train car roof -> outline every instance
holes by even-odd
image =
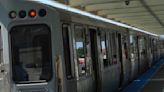
[[[65,11],[81,15],[87,17],[100,21],[111,24],[126,28],[140,32],[142,32],[150,35],[157,36],[159,35],[155,34],[154,34],[143,30],[135,27],[129,26],[129,25],[118,22],[105,18],[92,14],[78,9],[73,8],[69,6],[61,4],[55,1],[49,0],[31,0],[34,1],[47,5],[48,5],[55,8],[64,10]]]

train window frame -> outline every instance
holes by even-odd
[[[86,41],[85,33],[85,29],[83,25],[81,25],[75,24],[74,27],[73,38],[74,36],[74,46],[75,54],[74,52],[75,56],[75,59],[77,63],[78,71],[78,76],[81,77],[86,76],[87,73],[86,68],[87,67],[86,64],[87,64],[86,61],[86,45],[85,41]],[[80,65],[77,52],[77,46],[76,42],[77,38],[75,37],[78,35],[74,35],[77,33],[74,33],[78,31],[81,31],[82,35],[83,40],[82,38],[83,44],[82,42],[84,56],[84,63],[82,63],[86,65],[83,65],[82,65],[81,69],[80,69]],[[82,70],[83,73],[79,73],[81,72],[79,71]],[[77,28],[81,29],[79,30],[75,29]],[[82,67],[84,66],[84,68]]]
[[[80,24],[76,23],[73,25],[74,31],[72,31],[73,33],[73,40],[74,42],[72,43],[75,43],[74,46],[74,53],[75,57],[74,55],[75,63],[76,66],[75,67],[77,66],[78,68],[75,69],[79,72],[75,72],[77,73],[77,78],[79,78],[89,76],[92,74],[92,63],[91,54],[91,50],[90,45],[91,47],[90,36],[90,32],[88,31],[89,29],[88,25]],[[80,70],[79,63],[76,61],[78,61],[77,56],[76,46],[76,42],[75,31],[76,31],[75,28],[76,26],[80,27],[82,30],[83,37],[84,47],[85,61],[85,73],[81,75],[80,76],[79,68]]]
[[[51,81],[53,77],[53,69],[52,52],[52,44],[51,33],[51,29],[48,25],[44,24],[34,24],[30,25],[26,24],[28,25],[19,25],[13,26],[10,30],[10,39],[11,45],[10,49],[11,49],[12,71],[12,79],[16,84],[20,84],[37,83],[42,83]],[[30,54],[36,53],[38,57],[41,56],[41,60],[40,58],[39,60],[42,64],[37,66],[39,67],[37,68],[42,67],[40,71],[41,71],[41,75],[37,75],[40,77],[38,79],[34,78],[29,80],[29,70],[27,70],[27,68],[31,68],[35,66],[31,65],[34,63],[25,64],[27,65],[23,66],[23,58],[23,54],[21,55],[22,51],[28,51],[29,53],[26,53],[29,55],[24,55],[25,56],[30,56],[32,60],[33,59],[36,60],[35,57],[31,57]],[[18,33],[21,32],[23,32],[22,29],[23,28],[24,28],[24,32],[32,32],[37,32],[35,33],[36,34],[32,33],[33,35],[33,36],[29,33],[28,34],[26,33],[27,38],[30,37],[29,42],[27,40],[27,44],[29,44],[29,47],[28,45],[22,48],[21,45],[18,44],[18,42],[21,42],[16,40],[19,35]],[[21,68],[19,68],[19,70],[23,72],[23,78],[21,79],[18,78],[20,77],[16,77],[16,73],[18,69],[18,68],[18,66],[16,70],[17,63],[19,63],[19,67],[23,67]],[[16,53],[17,52],[18,54],[16,60],[14,57],[14,53]],[[25,35],[20,35],[21,39],[22,38],[21,36],[25,39]],[[47,58],[46,56],[44,52],[45,52],[45,49],[47,53],[48,51]],[[30,53],[30,52],[31,50],[36,52],[34,52]],[[43,53],[45,57],[43,59]],[[45,75],[49,76],[47,77],[43,76]],[[41,40],[41,38],[43,39],[44,37],[44,40]],[[21,58],[22,56],[22,61],[20,60]],[[45,42],[40,42],[40,41],[44,41]],[[46,44],[41,44],[44,43],[45,43],[46,41]],[[49,74],[44,74],[44,73],[48,73]],[[44,28],[45,29],[41,29],[42,28],[40,27]],[[17,34],[17,36],[15,36],[15,34]],[[32,41],[32,45],[30,45],[31,43]],[[14,52],[16,50],[15,49],[18,51]],[[44,63],[44,67],[43,65],[43,62]],[[39,28],[41,28],[40,29],[36,29]],[[21,47],[18,47],[19,45]],[[49,49],[46,49],[47,47]],[[35,61],[34,65],[36,63]],[[27,77],[24,76],[27,75]],[[14,32],[18,32],[16,33]],[[35,42],[36,40],[36,44]],[[16,46],[17,48],[15,48]],[[18,57],[18,61],[17,59]],[[47,61],[45,62],[43,61]],[[39,32],[40,31],[42,32]],[[23,33],[20,33],[21,34]],[[30,35],[32,36],[29,36]],[[45,47],[46,45],[46,48]],[[35,49],[32,49],[33,48]],[[15,62],[16,61],[18,62]],[[25,80],[26,79],[28,80]],[[37,80],[34,80],[35,79]]]
[[[108,68],[110,65],[110,61],[111,63],[110,57],[111,53],[109,53],[109,49],[111,46],[110,47],[110,42],[111,42],[109,38],[108,31],[107,33],[104,29],[100,29],[102,30],[99,30],[100,42],[100,50],[103,62],[103,64],[104,68]],[[103,51],[102,53],[103,48],[107,49],[105,51],[106,55],[104,58],[103,54]],[[106,37],[104,39],[104,41],[102,44],[102,37]],[[105,58],[106,58],[105,62],[104,59]],[[101,45],[103,44],[103,46]],[[102,34],[103,34],[103,35],[102,36]]]
[[[74,75],[73,77],[73,68],[72,70],[73,66],[71,55],[71,45],[70,44],[71,42],[70,35],[71,37],[70,32],[71,28],[70,30],[70,25],[66,23],[63,23],[62,25],[62,32],[63,42],[64,54],[65,68],[66,76],[67,80],[69,80],[73,79]],[[67,34],[66,32],[67,38],[66,37],[67,42],[65,45],[63,34],[64,29],[63,28],[66,27],[67,27]],[[66,47],[64,46],[68,45],[68,46],[67,50]],[[66,59],[67,56],[68,59]],[[70,63],[65,63],[68,62]],[[65,51],[66,50],[68,51]],[[68,53],[65,53],[66,52]]]

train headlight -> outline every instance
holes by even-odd
[[[26,11],[22,10],[19,12],[19,17],[21,18],[25,18],[26,16]]]
[[[11,11],[9,14],[9,17],[12,19],[16,18],[17,14],[15,11]]]
[[[40,17],[44,17],[47,13],[45,9],[40,9],[39,11],[39,15]]]
[[[37,15],[35,10],[30,10],[29,13],[30,18],[31,17],[35,17]]]

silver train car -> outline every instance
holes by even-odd
[[[0,2],[0,71],[0,92],[115,92],[120,90],[157,62],[160,57],[160,53],[158,45],[159,42],[158,37],[147,33],[141,32],[130,27],[122,26],[118,24],[97,19],[95,17],[91,17],[91,15],[83,15],[87,12],[81,12],[84,14],[80,14],[69,10],[67,6],[64,10],[64,8],[60,8],[55,5],[56,2],[48,0],[45,2],[41,2],[44,0],[36,1],[12,0],[5,0]]]

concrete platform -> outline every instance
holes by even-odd
[[[135,80],[120,92],[164,92],[164,59],[161,59],[161,60],[146,72],[137,79]]]
[[[143,89],[141,89],[141,92],[164,92],[164,64],[163,64],[160,69],[155,75],[154,77],[153,75],[153,78],[149,80],[149,82],[145,85]]]

